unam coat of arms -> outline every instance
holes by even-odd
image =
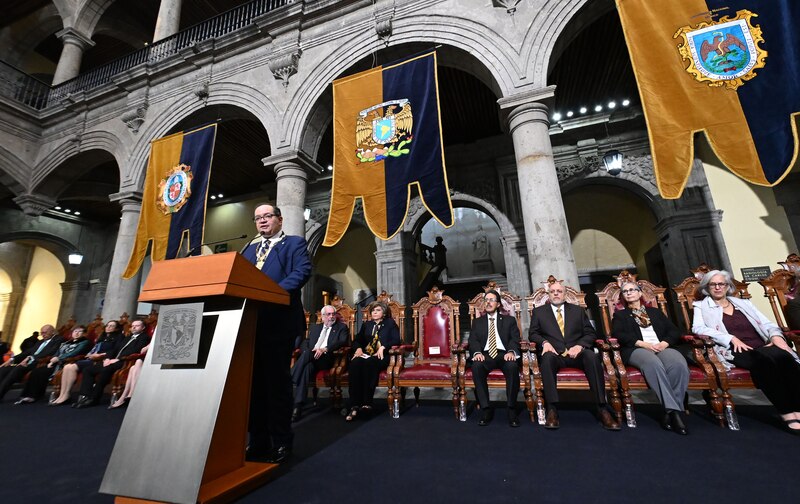
[[[164,178],[160,180],[156,205],[165,215],[169,215],[178,212],[188,200],[191,195],[191,182],[193,178],[190,166],[183,164],[179,164],[166,173]]]
[[[398,157],[409,153],[411,151],[406,146],[412,142],[412,135],[413,119],[410,100],[405,99],[384,102],[360,111],[356,121],[356,155],[361,162],[370,162],[379,161],[388,157]]]

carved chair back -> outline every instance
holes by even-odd
[[[681,314],[687,332],[691,332],[692,326],[693,309],[692,303],[703,299],[703,295],[698,288],[700,282],[706,273],[715,269],[703,263],[698,268],[690,270],[693,275],[686,278],[680,283],[672,288],[681,309]],[[733,282],[736,289],[734,296],[744,299],[749,299],[751,296],[748,291],[748,283],[733,279]]]
[[[531,318],[534,308],[541,306],[549,302],[548,290],[550,285],[558,281],[554,276],[550,275],[545,286],[538,288],[531,294],[525,298],[527,304],[528,314]],[[562,283],[565,291],[565,302],[577,305],[585,309],[587,307],[585,299],[586,294]]]
[[[782,330],[787,331],[790,329],[787,323],[784,310],[788,300],[792,299],[798,294],[797,290],[800,285],[796,280],[796,275],[800,268],[800,256],[793,253],[788,256],[786,261],[779,262],[782,268],[774,271],[766,278],[758,282],[763,287],[771,305],[775,319]]]
[[[636,274],[631,273],[626,270],[622,270],[619,275],[615,277],[616,281],[608,283],[602,290],[596,293],[598,298],[601,311],[603,327],[606,337],[611,337],[611,322],[616,311],[625,308],[624,300],[622,297],[622,286],[627,283],[634,283],[640,287],[642,294],[641,300],[643,305],[653,308],[660,308],[665,315],[668,315],[666,305],[666,299],[664,294],[667,288],[659,287],[646,280],[638,280]]]
[[[468,301],[470,324],[477,318],[483,315],[485,311],[485,304],[484,297],[487,292],[494,290],[500,294],[500,298],[501,305],[499,309],[501,314],[513,317],[516,319],[520,334],[522,334],[522,329],[520,316],[521,314],[521,297],[502,290],[496,282],[490,281],[486,286],[482,287],[483,291]]]
[[[381,302],[387,305],[389,309],[392,318],[398,326],[399,332],[402,339],[405,334],[406,306],[392,299],[394,294],[389,294],[384,290],[376,297],[376,301]],[[369,305],[362,308],[362,321],[372,320],[370,314],[368,311]]]
[[[412,306],[414,329],[414,363],[434,362],[451,363],[451,348],[459,343],[460,333],[459,310],[461,304],[445,294],[435,286],[428,294]]]
[[[341,322],[347,325],[350,335],[351,342],[355,336],[355,318],[356,310],[352,307],[345,303],[344,299],[337,295],[336,294],[329,304],[334,307],[336,311],[336,319]],[[322,324],[321,312],[319,310],[315,314],[317,324]]]

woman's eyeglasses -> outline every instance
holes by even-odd
[[[707,285],[710,287],[714,289],[718,289],[727,288],[729,284],[725,283],[717,283],[711,282]]]
[[[633,288],[629,288],[631,289],[625,289],[621,291],[623,294],[627,294],[635,292],[638,292],[642,289]]]

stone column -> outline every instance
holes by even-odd
[[[518,175],[520,197],[530,270],[532,288],[537,288],[551,274],[575,288],[579,287],[578,276],[573,254],[548,130],[549,122],[547,106],[532,100],[548,98],[554,88],[550,88],[537,96],[530,95],[520,99],[500,99],[501,106],[509,110],[508,122],[514,146]]]
[[[74,316],[79,323],[85,323],[94,318],[94,314],[88,319],[85,310],[85,303],[79,303],[79,298],[84,298],[89,287],[88,282],[74,281],[67,281],[60,284],[62,289],[62,297],[57,319],[55,323],[57,328],[64,324],[70,317]]]
[[[139,217],[141,210],[141,192],[131,191],[126,191],[110,195],[110,200],[119,202],[122,208],[122,214],[110,270],[102,316],[104,320],[114,319],[124,312],[136,314],[137,299],[139,292],[141,272],[126,281],[122,276],[127,266],[136,236]]]
[[[265,166],[272,166],[276,174],[276,205],[280,208],[283,218],[283,229],[285,233],[290,235],[305,236],[305,220],[304,216],[306,195],[309,176],[322,173],[321,167],[304,153],[297,151],[291,151],[267,157],[262,160]]]
[[[179,32],[180,23],[182,0],[161,0],[153,38],[153,43]]]
[[[400,232],[390,239],[385,241],[377,239],[376,261],[377,275],[377,292],[384,290],[388,293],[394,295],[393,299],[409,306],[417,301],[416,297],[417,293],[417,257],[416,257],[413,237],[410,232]]]
[[[85,50],[95,45],[93,41],[88,37],[71,28],[66,28],[56,33],[56,36],[62,40],[63,44],[62,50],[53,79],[52,85],[56,85],[73,78],[79,75],[82,57]]]

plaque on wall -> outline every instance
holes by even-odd
[[[162,306],[159,316],[157,335],[154,344],[152,364],[197,364],[199,350],[201,327],[203,315],[203,303],[189,303],[185,304],[167,305]]]
[[[744,282],[755,282],[763,279],[768,277],[771,273],[770,266],[759,266],[757,267],[750,267],[741,269]]]

